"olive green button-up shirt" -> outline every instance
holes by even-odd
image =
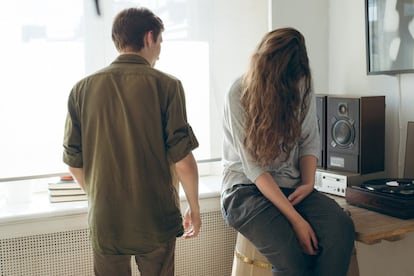
[[[172,164],[180,160],[199,145],[187,120],[184,93],[181,82],[175,78],[151,67],[145,59],[137,55],[126,54],[120,56],[109,66],[81,80],[73,87],[68,100],[68,113],[65,128],[63,162],[72,167],[83,168],[85,185],[89,204],[89,223],[93,248],[102,254],[136,254],[151,251],[168,240],[183,233],[182,220],[177,191],[174,187],[171,169]]]

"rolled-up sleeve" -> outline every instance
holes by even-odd
[[[68,111],[66,119],[64,134],[64,138],[63,147],[64,148],[63,155],[63,162],[69,166],[77,168],[82,168],[83,166],[82,150],[81,135],[81,129],[76,105],[73,93],[71,93],[68,102]]]
[[[184,91],[181,82],[177,80],[171,87],[171,95],[165,118],[166,124],[165,123],[166,144],[168,155],[171,161],[175,163],[181,160],[199,145],[195,135],[187,120]]]

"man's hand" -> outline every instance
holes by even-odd
[[[185,232],[183,236],[186,239],[196,237],[198,236],[201,226],[202,222],[201,221],[200,212],[198,211],[193,211],[189,208],[187,208],[184,215],[184,222],[183,220]]]

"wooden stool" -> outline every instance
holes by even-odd
[[[233,263],[231,276],[272,276],[271,265],[267,260],[256,248],[249,240],[242,235],[243,234],[238,233],[236,243]],[[354,249],[351,259],[347,276],[359,276],[358,262],[356,256],[356,250]]]
[[[246,238],[242,234],[238,233],[236,243],[232,271],[232,276],[272,276],[271,265],[264,256],[259,253],[254,245]]]

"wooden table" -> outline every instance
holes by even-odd
[[[341,207],[347,210],[351,213],[351,217],[354,223],[357,235],[356,240],[365,244],[374,244],[380,242],[381,240],[394,241],[401,240],[407,233],[414,232],[414,219],[402,219],[386,215],[363,208],[348,204],[343,197],[332,196],[338,203]]]

